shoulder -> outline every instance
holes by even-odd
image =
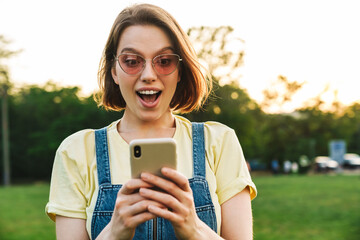
[[[63,164],[73,162],[77,165],[81,165],[85,164],[94,158],[95,154],[95,130],[91,129],[85,129],[74,133],[64,139],[58,148],[55,155],[55,162],[63,162]]]
[[[204,122],[204,130],[210,133],[219,133],[234,132],[234,130],[226,125],[215,121],[208,121]],[[187,127],[185,128],[191,129],[192,123],[191,121],[184,117],[176,115],[175,118],[176,116],[177,123],[182,124],[180,125]]]
[[[218,122],[212,121],[208,121],[204,123],[205,132],[206,132],[213,135],[218,135],[231,134],[235,133],[233,129],[226,125]]]
[[[215,144],[219,144],[219,142],[223,142],[227,139],[231,139],[231,141],[236,140],[237,143],[237,137],[235,131],[231,128],[224,124],[214,121],[206,121],[208,122],[204,122],[204,130],[205,138],[208,143]],[[176,116],[177,122],[177,124],[180,124],[190,135],[191,133],[192,122],[185,118],[181,116]]]
[[[77,149],[81,146],[83,146],[95,141],[95,130],[91,129],[83,129],[85,130],[81,130],[72,134],[63,140],[58,149],[58,151],[64,151],[72,149]]]
[[[207,147],[209,150],[213,150],[219,153],[223,152],[226,149],[231,149],[238,148],[240,144],[236,134],[234,130],[226,125],[223,124],[218,122],[210,121],[209,122],[205,122],[204,127],[205,140]]]
[[[73,150],[77,151],[81,151],[81,148],[90,148],[95,147],[95,133],[96,129],[84,129],[70,135],[66,138],[63,140],[58,149],[58,151],[69,150],[73,149]],[[115,127],[116,129],[116,123],[119,121],[115,121],[106,127],[108,132],[109,131]]]

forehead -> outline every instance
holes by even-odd
[[[136,52],[144,55],[156,53],[165,49],[173,49],[173,45],[169,37],[164,30],[156,26],[152,25],[137,25],[131,26],[126,28],[121,35],[119,40],[117,52],[120,53],[125,49],[127,50],[132,49]]]

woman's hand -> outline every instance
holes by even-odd
[[[117,197],[112,218],[110,222],[103,231],[102,231],[97,239],[132,239],[135,233],[136,227],[140,224],[156,217],[157,216],[153,214],[148,211],[149,206],[154,206],[160,209],[165,207],[162,204],[144,197],[139,194],[139,189],[147,189],[154,186],[139,179],[131,179],[122,186],[117,195]]]
[[[147,173],[142,173],[140,178],[144,181],[165,191],[162,192],[146,188],[140,188],[139,194],[146,199],[151,199],[162,204],[166,208],[162,208],[156,205],[149,204],[147,208],[150,213],[168,220],[172,223],[177,239],[214,239],[209,237],[219,238],[219,236],[214,232],[203,222],[199,219],[196,213],[192,190],[189,184],[188,179],[177,171],[169,168],[162,168],[162,173],[166,179]]]

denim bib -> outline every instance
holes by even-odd
[[[99,183],[99,188],[97,200],[94,210],[91,225],[91,236],[94,240],[110,221],[112,216],[118,191],[121,187],[121,184],[115,185],[111,183],[107,136],[107,129],[103,128],[95,131],[96,154],[98,179]],[[205,154],[204,131],[204,123],[192,123],[193,153],[193,176],[189,181],[193,194],[196,211],[198,217],[216,232],[217,230],[217,224],[214,206],[210,194],[205,171]],[[174,231],[170,221],[159,217],[139,225],[136,229],[134,239],[176,239]]]

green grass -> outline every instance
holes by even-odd
[[[0,240],[18,240],[22,239],[31,240],[38,240],[55,239],[55,224],[49,219],[45,213],[45,206],[48,200],[49,188],[49,184],[36,184],[34,185],[29,185],[5,187],[0,187]]]
[[[275,239],[278,240],[301,239],[312,240],[355,240],[359,239],[360,233],[360,176],[348,176],[340,175],[336,176],[326,175],[316,175],[314,176],[300,176],[252,177],[258,189],[259,195],[253,202],[254,227],[255,239],[260,240],[264,239],[269,240]]]
[[[313,176],[254,176],[253,179],[259,191],[259,195],[253,202],[254,228],[255,240],[283,240],[310,239],[323,240],[358,240],[360,235],[360,176],[345,176],[315,175]],[[24,186],[13,186],[8,188],[0,187],[0,240],[35,239],[45,240],[50,239],[55,239],[55,230],[54,223],[44,214],[44,208],[48,198],[49,184],[37,184]]]

